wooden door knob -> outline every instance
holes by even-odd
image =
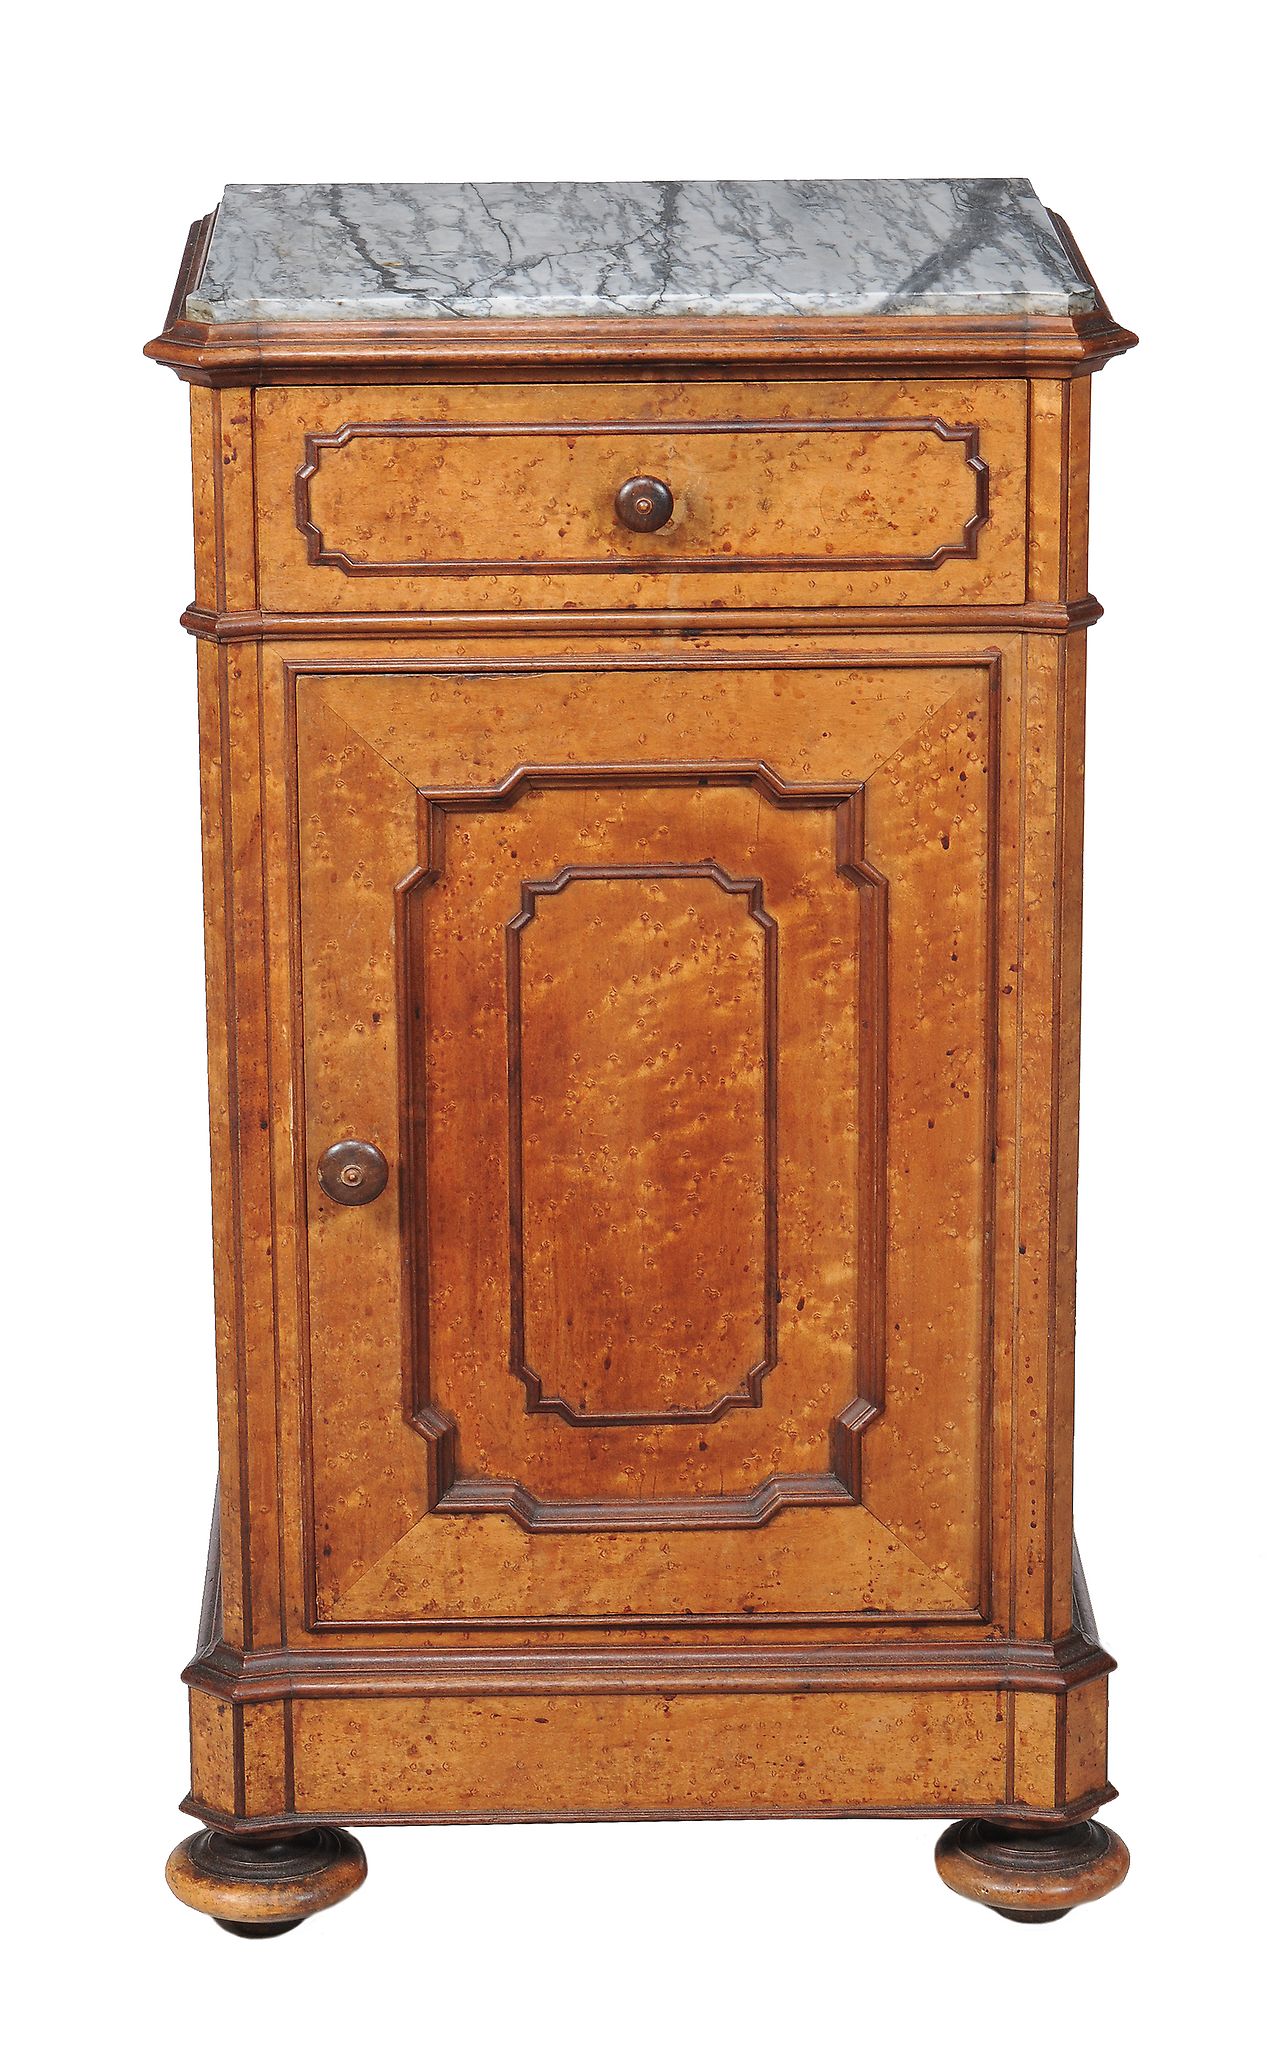
[[[674,509],[674,500],[670,487],[659,479],[638,475],[626,481],[617,492],[615,502],[618,517],[630,530],[641,532],[657,531],[670,520]]]
[[[389,1172],[387,1159],[375,1145],[364,1141],[344,1140],[329,1146],[319,1158],[317,1172],[319,1184],[323,1192],[334,1201],[344,1206],[360,1206],[374,1201],[386,1188]]]

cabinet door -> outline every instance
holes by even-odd
[[[318,1626],[601,1627],[976,1615],[982,1585],[989,1275],[996,723],[992,656],[682,657],[390,667],[300,675],[296,685],[308,1234],[308,1396],[313,1616]],[[366,1206],[340,1206],[318,1190],[316,1164],[326,1146],[349,1137],[373,1142],[390,1162],[386,1193]]]

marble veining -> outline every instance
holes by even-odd
[[[230,185],[220,206],[201,276],[187,299],[187,318],[208,322],[402,318],[735,315],[1074,313],[1090,309],[1095,301],[1028,180],[969,179],[573,183]]]

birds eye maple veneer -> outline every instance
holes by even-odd
[[[276,1933],[353,1890],[366,1866],[344,1823],[865,1814],[955,1816],[937,1858],[950,1886],[1018,1918],[1048,1919],[1120,1882],[1127,1853],[1091,1816],[1107,1800],[1106,1673],[1072,1539],[1071,1486],[1082,774],[1090,373],[1134,341],[1108,314],[1067,233],[1022,180],[676,185],[234,187],[191,235],[166,331],[147,350],[191,385],[202,752],[220,1416],[219,1508],[190,1694],[194,1835],[168,1865],[176,1894],[241,1933]]]

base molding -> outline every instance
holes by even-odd
[[[845,1804],[810,1808],[793,1804],[755,1811],[752,1806],[715,1806],[707,1809],[624,1806],[559,1808],[550,1811],[499,1809],[428,1813],[375,1810],[277,1814],[243,1818],[206,1807],[191,1795],[181,1802],[179,1810],[214,1830],[245,1839],[270,1836],[281,1829],[302,1826],[351,1827],[535,1825],[634,1822],[885,1819],[890,1820],[943,1820],[954,1814],[965,1815],[965,1802],[949,1799],[937,1804]],[[1119,1795],[1114,1785],[1106,1784],[1066,1809],[1043,1812],[1017,1805],[984,1807],[979,1818],[999,1822],[1011,1820],[1026,1826],[1047,1822],[1060,1827],[1088,1818]]]
[[[1091,1635],[1075,1630],[1053,1642],[1014,1639],[849,1641],[831,1644],[602,1647],[500,1647],[449,1650],[414,1646],[373,1649],[327,1645],[243,1651],[220,1640],[203,1648],[182,1674],[187,1685],[231,1703],[334,1697],[367,1699],[671,1692],[677,1694],[809,1691],[986,1690],[1062,1693],[1112,1672],[1116,1662]]]

